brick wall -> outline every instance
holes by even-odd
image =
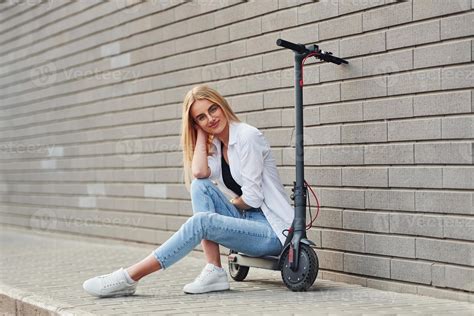
[[[203,0],[188,2],[173,0],[139,2],[131,1],[53,1],[47,2],[8,0],[0,4],[0,178],[0,220],[2,224],[52,231],[161,244],[192,214],[189,195],[183,186],[179,142],[181,103],[185,92],[198,83],[208,83],[227,97],[241,119],[261,129],[271,143],[283,181],[289,192],[294,176],[293,54],[274,45],[277,38],[308,44],[315,43],[350,62],[346,67],[309,61],[305,69],[305,113],[306,179],[316,186],[322,207],[319,219],[308,235],[318,244],[322,278],[345,281],[383,289],[468,300],[472,300],[474,288],[474,234],[473,101],[474,69],[473,64],[474,0],[322,0],[318,2],[290,0]]]

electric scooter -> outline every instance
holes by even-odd
[[[274,270],[280,270],[283,282],[291,291],[305,291],[312,286],[317,276],[319,268],[319,262],[314,248],[316,244],[307,238],[306,229],[310,227],[316,218],[312,219],[310,224],[306,226],[306,219],[307,197],[309,205],[308,186],[316,199],[319,214],[319,203],[314,192],[304,179],[303,107],[303,66],[306,59],[312,56],[323,61],[330,62],[338,65],[343,64],[349,64],[346,60],[333,56],[331,52],[326,52],[319,49],[318,45],[311,45],[307,46],[278,39],[276,45],[289,49],[294,52],[295,90],[296,134],[296,180],[293,184],[291,198],[294,202],[295,217],[290,228],[287,229],[287,236],[281,252],[278,256],[271,256],[253,257],[231,250],[228,256],[228,264],[231,277],[236,281],[244,281],[249,271],[249,267],[253,267]]]

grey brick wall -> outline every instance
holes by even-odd
[[[3,225],[156,244],[164,242],[192,213],[189,196],[182,183],[181,156],[179,145],[181,103],[185,92],[198,83],[208,83],[227,97],[241,119],[262,129],[270,142],[288,193],[294,177],[293,59],[292,54],[275,46],[277,37],[307,44],[314,43],[350,61],[347,67],[309,61],[305,68],[305,111],[306,179],[315,186],[322,206],[320,217],[307,235],[317,243],[321,264],[321,277],[392,290],[468,300],[473,300],[474,230],[474,114],[474,16],[472,0],[257,0],[221,0],[79,1],[53,0],[49,2],[6,0],[0,4],[0,220]]]

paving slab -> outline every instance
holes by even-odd
[[[140,281],[135,295],[127,297],[105,298],[94,298],[82,290],[83,281],[93,276],[108,273],[121,267],[126,267],[146,257],[157,246],[113,240],[108,240],[19,229],[8,226],[0,226],[0,314],[5,315],[188,315],[298,315],[468,315],[474,315],[474,303],[378,290],[357,285],[318,279],[307,292],[291,292],[284,286],[279,272],[252,268],[244,282],[231,281],[231,291],[192,295],[183,293],[182,288],[199,274],[205,263],[203,254],[195,251],[168,269],[151,274]]]

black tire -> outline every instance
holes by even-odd
[[[288,260],[289,246],[285,251],[282,257],[282,262],[280,267],[282,279],[289,290],[296,291],[305,291],[312,286],[318,274],[319,266],[318,258],[314,250],[308,245],[302,243],[300,244],[299,263],[298,271],[292,271],[289,266]]]
[[[245,266],[243,266],[229,262],[228,264],[229,268],[229,272],[233,280],[237,281],[239,282],[244,280],[247,276],[249,271],[249,267]],[[236,252],[231,250],[229,254],[238,253]]]

